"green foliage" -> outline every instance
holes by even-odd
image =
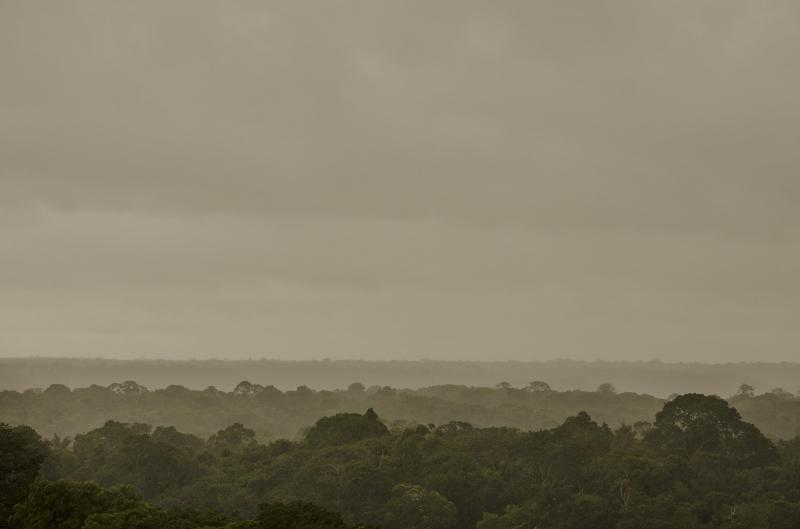
[[[139,507],[118,512],[108,512],[92,514],[86,520],[81,529],[159,529],[164,526],[164,518],[163,512],[149,505],[145,505]]]
[[[15,504],[25,498],[29,486],[34,482],[41,466],[48,454],[48,446],[32,428],[25,426],[10,427],[6,424],[0,423],[0,526],[1,528],[10,515]]]
[[[469,423],[480,427],[507,426],[527,430],[551,428],[583,410],[596,419],[614,425],[650,419],[661,407],[663,401],[649,395],[621,394],[601,394],[585,391],[546,391],[547,383],[539,381],[532,387],[523,389],[506,386],[498,388],[445,385],[412,390],[373,387],[367,390],[360,384],[351,384],[348,389],[332,391],[315,391],[302,386],[292,391],[280,391],[274,387],[242,382],[230,393],[211,388],[201,391],[176,386],[150,391],[131,381],[106,387],[94,386],[64,392],[62,388],[56,398],[49,393],[0,391],[0,420],[13,424],[27,424],[48,437],[53,435],[72,436],[100,427],[108,421],[173,426],[179,431],[206,438],[234,423],[246,425],[260,441],[278,438],[298,438],[303,430],[321,417],[352,413],[362,414],[367,407],[378,410],[384,423],[390,427],[396,424],[444,424],[452,421]]]
[[[127,424],[109,421],[103,427],[75,437],[74,448],[77,467],[69,477],[95,481],[103,485],[110,485],[123,483],[132,485],[147,498],[153,498],[170,489],[184,485],[199,477],[202,471],[194,456],[204,444],[200,439],[177,432],[172,429],[158,428],[151,434],[149,425]]]
[[[340,414],[330,417],[324,417],[318,420],[314,426],[306,433],[306,440],[308,444],[315,447],[326,446],[333,446],[357,442],[368,438],[385,436],[389,434],[388,428],[380,422],[376,413],[370,408],[362,415],[352,413]]]
[[[461,420],[388,429],[374,412],[339,414],[318,420],[303,440],[259,443],[254,431],[237,422],[204,440],[173,428],[109,421],[102,427],[77,436],[73,445],[54,439],[44,467],[55,479],[90,480],[111,488],[75,481],[35,482],[26,498],[22,494],[11,521],[16,529],[99,529],[103,528],[168,529],[348,529],[363,524],[390,529],[645,529],[702,528],[795,529],[800,526],[800,438],[776,446],[722,398],[688,393],[666,403],[653,421],[612,428],[581,411],[553,427],[534,432],[504,427],[479,428]],[[518,398],[548,398],[557,392],[502,389]],[[35,447],[45,444],[28,430],[25,442]],[[596,392],[595,399],[618,399],[619,395]],[[308,399],[302,390],[289,398]],[[484,398],[467,392],[463,398]]]
[[[419,529],[451,529],[456,525],[457,513],[455,505],[441,494],[418,485],[398,484],[392,489],[391,498],[386,504],[383,525],[384,529],[402,529],[412,527]]]
[[[776,448],[760,431],[751,424],[744,422],[736,409],[729,406],[727,402],[719,397],[696,394],[687,394],[678,397],[667,403],[657,415],[653,430],[648,434],[654,442],[673,452],[691,457],[700,452],[719,454],[726,459],[726,464],[744,467],[763,466],[777,461],[778,455]]]
[[[223,526],[217,526],[221,529],[258,529],[257,522],[249,520],[241,520],[228,523]],[[211,526],[205,526],[199,529],[211,529]]]
[[[80,482],[66,481],[54,482],[38,481],[33,484],[26,500],[16,506],[14,513],[10,519],[10,526],[14,529],[82,529],[89,516],[141,509],[145,504],[131,487],[119,487],[104,489],[92,482]]]
[[[286,504],[278,503],[261,504],[256,524],[256,529],[348,529],[340,514],[306,502],[297,501]]]
[[[240,423],[236,423],[218,432],[209,438],[208,443],[209,448],[220,455],[227,456],[240,451],[255,444],[255,432],[251,429],[246,428]]]
[[[664,404],[663,400],[647,395],[627,393],[576,391],[555,391],[543,380],[535,380],[523,388],[515,388],[507,382],[493,387],[470,387],[459,385],[440,385],[413,390],[372,387],[367,391],[362,384],[353,383],[346,390],[314,391],[306,387],[285,391],[244,381],[228,392],[214,388],[198,391],[177,386],[152,391],[132,381],[71,390],[62,385],[53,385],[43,392],[0,391],[0,422],[29,425],[45,436],[72,436],[101,426],[109,420],[167,426],[204,438],[235,423],[246,425],[260,441],[278,438],[297,438],[300,432],[321,417],[345,413],[361,413],[369,407],[379,410],[384,423],[391,428],[398,425],[465,422],[481,427],[514,427],[524,430],[538,430],[554,427],[583,410],[600,422],[605,422],[613,427],[649,420]],[[753,423],[770,438],[792,439],[800,430],[800,399],[778,389],[759,395],[739,394],[730,398],[746,421]]]
[[[129,486],[103,488],[92,482],[63,481],[51,482],[41,480],[34,483],[27,498],[17,506],[10,520],[12,529],[192,529],[210,528],[231,529],[251,529],[256,526],[250,521],[232,521],[217,513],[207,512],[164,510],[147,503]]]

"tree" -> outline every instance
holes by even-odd
[[[358,395],[365,393],[365,387],[362,383],[354,382],[348,386],[347,391],[349,394]]]
[[[551,392],[552,390],[548,383],[543,381],[537,381],[532,381],[527,385],[527,390],[533,392]]]
[[[488,513],[484,513],[483,517],[476,525],[476,529],[535,529],[535,522],[529,509],[523,508],[517,505],[509,505],[504,510],[502,514]]]
[[[218,432],[209,438],[207,444],[213,450],[224,455],[230,455],[231,453],[238,452],[247,447],[255,444],[255,434],[254,430],[244,427],[241,423],[234,423],[234,424]]]
[[[754,395],[754,387],[746,383],[742,383],[738,388],[736,396],[746,398],[752,398]]]
[[[197,436],[180,432],[174,426],[159,426],[154,430],[150,436],[150,440],[161,443],[192,452],[201,451],[205,443],[202,439]]]
[[[289,393],[293,393],[297,398],[302,399],[308,399],[314,397],[314,391],[306,385],[300,385],[292,392],[286,392]]]
[[[716,396],[708,396],[700,394],[684,394],[665,404],[662,410],[657,413],[653,429],[647,435],[649,441],[667,449],[689,457],[700,451],[719,454],[726,457],[729,463],[744,467],[760,466],[776,461],[779,457],[775,446],[752,424],[744,422],[736,409],[729,406],[726,401]]]
[[[149,435],[151,429],[150,425],[139,423],[125,423],[114,421],[107,421],[103,426],[84,434],[76,435],[74,441],[74,454],[87,468],[92,474],[112,459],[122,448],[127,439],[136,436]]]
[[[379,419],[373,409],[369,408],[364,415],[352,413],[343,413],[319,419],[314,426],[310,428],[306,435],[306,442],[313,447],[332,446],[356,442],[363,439],[388,435],[389,430]]]
[[[597,389],[598,394],[599,393],[608,394],[615,394],[618,392],[617,391],[614,385],[610,383],[606,382],[599,385]]]
[[[131,485],[148,499],[153,499],[165,492],[187,484],[203,473],[192,454],[178,446],[154,440],[151,436],[133,436],[126,440],[121,449],[115,456],[110,466],[114,470],[99,469],[98,476],[105,478],[104,483],[113,484],[122,483]]]
[[[420,484],[430,491],[437,492],[453,503],[456,508],[456,523],[458,527],[473,527],[486,510],[495,511],[503,506],[503,478],[495,469],[487,468],[476,459],[475,455],[455,448],[469,437],[469,432],[475,431],[470,426],[463,428],[457,423],[449,423],[449,427],[456,426],[449,434],[452,449],[443,450],[434,458],[429,459],[425,467],[424,476]]]
[[[282,503],[267,503],[260,506],[256,525],[257,529],[348,529],[340,514],[310,503],[298,501],[286,504]]]
[[[383,525],[384,529],[406,529],[412,527],[416,529],[449,529],[455,526],[457,518],[457,513],[454,504],[440,494],[418,485],[398,484],[392,490],[391,498],[386,505]]]
[[[273,385],[268,385],[262,388],[261,388],[257,395],[258,400],[265,403],[273,405],[279,403],[285,394]]]
[[[71,390],[66,386],[62,384],[51,384],[48,388],[44,390],[43,395],[47,397],[62,398],[69,396]]]
[[[780,387],[776,387],[770,391],[770,395],[774,396],[780,399],[786,400],[790,400],[795,397],[789,392]]]
[[[161,529],[171,526],[164,524],[166,516],[164,512],[150,505],[142,505],[131,509],[120,511],[103,512],[90,514],[83,525],[81,529]]]
[[[250,521],[229,522],[227,517],[218,513],[177,510],[162,510],[147,503],[129,487],[100,488],[96,483],[68,481],[49,482],[40,480],[34,484],[28,497],[17,506],[10,520],[12,529],[198,529],[202,528],[241,529],[252,529],[256,526]]]
[[[48,440],[47,443],[51,449],[56,450],[67,450],[71,445],[73,441],[71,437],[67,436],[62,437],[57,434],[54,434],[51,439]]]
[[[246,396],[253,396],[258,394],[262,392],[265,388],[258,384],[253,384],[248,381],[241,381],[235,388],[233,392],[235,395]]]
[[[91,479],[102,485],[127,484],[133,486],[148,498],[152,498],[168,490],[188,483],[202,472],[196,454],[203,447],[203,443],[195,437],[178,432],[173,428],[161,427],[151,434],[149,424],[132,424],[109,421],[103,427],[76,437],[72,453],[63,450],[53,452],[58,463],[48,464],[47,476],[55,478],[71,477],[81,479]],[[68,474],[71,467],[75,470]]]
[[[146,394],[149,390],[145,387],[131,380],[120,383],[114,383],[108,386],[108,389],[112,392],[127,396],[140,396]]]
[[[19,426],[13,427],[0,422],[0,528],[5,523],[12,511],[14,505],[27,496],[29,486],[34,482],[41,466],[49,452],[48,446],[34,430],[26,426]]]
[[[118,487],[103,489],[95,483],[88,482],[61,481],[57,482],[36,481],[32,486],[26,499],[17,505],[9,521],[12,529],[81,529],[88,518],[94,514],[119,512],[145,507],[144,501],[129,487]]]
[[[613,433],[607,425],[600,425],[583,411],[573,417],[569,417],[559,426],[551,430],[531,433],[529,440],[531,449],[541,469],[539,487],[545,489],[556,487],[566,482],[580,483],[591,467],[594,460],[604,455],[610,450]]]

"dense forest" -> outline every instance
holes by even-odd
[[[204,438],[173,427],[114,421],[73,437],[41,435],[26,425],[0,426],[0,518],[16,529],[147,529],[252,528],[341,529],[364,526],[392,529],[644,529],[703,528],[796,529],[800,524],[800,438],[772,441],[723,398],[685,393],[660,404],[649,420],[611,426],[579,411],[554,427],[531,431],[505,426],[479,427],[463,421],[405,424],[388,422],[371,407],[359,413],[339,413],[319,418],[295,440],[260,441],[255,431],[228,415],[229,425]],[[11,396],[20,399],[49,399],[68,403],[75,391],[51,387],[44,393]],[[744,386],[733,402],[756,408],[783,397],[772,395],[756,397]],[[359,393],[353,404],[374,402],[364,388],[356,386],[341,394]],[[607,387],[592,396],[595,401],[622,399]],[[241,388],[224,399],[257,400]],[[551,393],[544,387],[517,390],[526,396]],[[116,386],[100,394],[134,398]],[[98,389],[88,389],[83,402],[88,407],[101,405],[88,397]],[[487,391],[496,396],[514,389],[502,387]],[[154,398],[158,392],[141,392],[139,398]],[[460,388],[439,388],[431,392],[464,391]],[[303,392],[291,393],[283,399],[301,398]],[[184,412],[179,400],[171,403]],[[167,389],[158,398],[169,398]]]
[[[532,381],[519,388],[504,381],[493,387],[474,387],[459,385],[443,385],[411,390],[351,383],[345,390],[315,390],[303,385],[289,391],[244,381],[225,391],[213,387],[195,391],[178,385],[152,390],[132,381],[72,389],[56,383],[43,390],[0,391],[0,422],[30,425],[44,436],[72,436],[101,426],[108,420],[174,427],[181,431],[205,438],[235,422],[242,423],[254,430],[258,440],[296,439],[321,416],[375,409],[390,428],[394,429],[423,424],[440,424],[453,421],[467,422],[479,427],[511,427],[523,430],[538,430],[556,427],[569,417],[585,411],[597,421],[613,427],[650,420],[666,401],[649,395],[617,392],[612,384],[603,384],[591,391],[555,391],[544,381]],[[750,385],[730,388],[731,401],[744,417],[773,439],[791,439],[800,431],[800,398],[780,389],[757,395]]]

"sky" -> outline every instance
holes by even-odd
[[[185,358],[544,360],[782,361],[800,359],[800,3],[793,0],[431,1],[58,1],[0,0],[0,356],[38,356]]]

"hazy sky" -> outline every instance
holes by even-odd
[[[527,359],[797,360],[800,349],[800,1],[647,1],[251,1],[0,1],[0,356],[189,357]]]

